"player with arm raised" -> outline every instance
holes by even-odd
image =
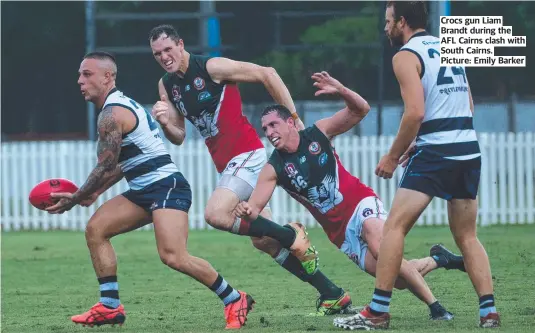
[[[275,149],[268,162],[261,172],[257,186],[248,201],[240,203],[236,210],[238,215],[250,221],[251,225],[265,222],[259,213],[266,205],[277,185],[281,186],[289,195],[306,207],[320,224],[331,241],[363,270],[373,276],[376,268],[376,260],[382,233],[383,225],[387,214],[381,201],[372,189],[364,184],[345,169],[331,144],[331,138],[346,132],[362,120],[370,108],[368,104],[361,96],[345,87],[326,72],[312,75],[318,90],[315,95],[328,94],[338,95],[346,102],[346,107],[330,117],[317,121],[313,126],[299,132],[288,110],[283,105],[268,106],[262,114],[262,128]],[[452,315],[445,310],[434,297],[423,278],[424,275],[439,267],[462,268],[462,258],[452,258],[440,253],[436,260],[431,257],[405,262],[396,286],[401,289],[408,287],[416,296],[429,305],[432,319],[451,319]]]
[[[317,255],[313,249],[301,249],[292,252],[271,238],[253,236],[264,231],[257,231],[246,228],[244,222],[236,219],[233,211],[239,202],[248,199],[256,184],[260,170],[265,165],[267,158],[265,149],[256,131],[242,112],[242,103],[237,83],[262,83],[276,102],[286,106],[291,112],[292,118],[300,129],[304,127],[296,112],[290,93],[277,73],[274,69],[246,62],[235,61],[227,58],[199,56],[186,51],[183,41],[172,26],[164,25],[154,28],[150,33],[149,39],[153,54],[156,60],[166,72],[158,84],[160,99],[153,107],[153,114],[161,126],[167,138],[175,144],[180,145],[186,137],[184,118],[188,119],[198,130],[204,139],[220,177],[219,183],[209,199],[205,211],[205,220],[215,228],[237,234],[251,236],[255,247],[272,256],[278,264],[302,280],[311,284],[330,305],[328,313],[346,311],[351,303],[349,295],[329,280],[317,267]],[[302,225],[294,224],[293,237],[306,234]],[[271,214],[269,209],[264,209],[262,213],[264,217],[270,218]],[[325,314],[327,309],[322,305],[318,310],[317,314]]]
[[[393,201],[391,211],[385,225],[385,230],[378,257],[375,291],[371,303],[357,316],[360,324],[353,328],[368,329],[388,327],[390,319],[389,308],[393,287],[400,268],[406,235],[434,197],[447,200],[449,225],[455,241],[464,257],[466,270],[479,297],[480,327],[489,328],[500,326],[500,318],[495,306],[491,271],[488,257],[484,248],[477,238],[476,228],[477,212],[477,195],[480,179],[481,155],[476,133],[473,126],[473,103],[464,67],[440,67],[440,39],[426,33],[427,11],[424,1],[389,1],[385,13],[385,32],[393,45],[402,47],[393,58],[393,69],[399,84],[405,108],[398,133],[388,153],[382,157],[376,169],[376,175],[386,179],[391,178],[399,162],[406,163],[406,167]],[[417,144],[406,152],[414,138]],[[438,246],[431,249],[431,253],[443,249]]]
[[[119,300],[116,254],[109,240],[114,236],[134,230],[152,221],[159,255],[162,261],[171,268],[188,275],[211,289],[223,302],[227,328],[241,328],[254,302],[250,295],[231,287],[213,267],[203,259],[192,256],[187,252],[188,216],[192,196],[189,184],[172,161],[159,134],[159,130],[150,114],[136,102],[125,95],[115,87],[117,68],[114,57],[105,52],[94,52],[86,55],[80,65],[78,82],[85,100],[93,103],[100,111],[98,122],[97,164],[84,184],[74,193],[55,193],[51,195],[60,199],[58,203],[46,209],[50,214],[60,214],[71,209],[76,204],[88,205],[101,193],[125,176],[130,189],[106,202],[98,209],[88,222],[85,233],[87,244],[100,287],[101,300],[87,312],[72,317],[72,322],[85,325],[122,324],[126,319],[124,307]]]

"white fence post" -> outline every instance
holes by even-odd
[[[535,197],[534,189],[535,181],[535,137],[534,133],[527,132],[525,138],[525,144],[522,153],[524,155],[525,167],[525,176],[524,180],[526,188],[526,199],[527,197],[526,206],[526,220],[529,222],[535,220],[535,205],[531,202],[531,198]]]

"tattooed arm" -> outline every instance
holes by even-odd
[[[109,175],[108,179],[105,184],[102,185],[101,188],[96,191],[88,197],[85,199],[81,200],[79,204],[82,206],[87,207],[93,204],[99,196],[115,184],[121,180],[124,176],[122,172],[121,167],[117,165],[114,172],[110,174]]]
[[[91,173],[86,181],[73,196],[73,201],[77,203],[91,194],[98,190],[110,180],[114,175],[118,162],[122,140],[122,127],[120,123],[118,107],[107,107],[100,113],[98,121],[98,127],[99,137],[97,145],[97,153],[98,161],[97,165]]]
[[[117,175],[116,169],[118,165],[118,161],[121,148],[123,128],[126,113],[121,111],[128,111],[116,106],[114,107],[107,107],[102,110],[98,119],[98,127],[99,137],[97,145],[97,153],[98,161],[96,166],[90,174],[85,183],[74,194],[62,193],[58,193],[52,196],[62,199],[55,205],[46,209],[51,213],[62,213],[69,210],[75,205],[86,199],[112,181]]]
[[[95,192],[99,195],[103,193],[108,189],[114,185],[121,180],[124,176],[122,172],[121,167],[117,164],[115,170],[110,173],[106,174],[107,178],[105,183]]]

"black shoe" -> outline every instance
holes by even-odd
[[[447,311],[439,302],[440,301],[435,301],[433,304],[429,305],[430,312],[429,316],[431,320],[451,320],[454,318],[453,314]]]
[[[461,271],[466,272],[464,265],[464,260],[462,256],[456,255],[440,244],[435,244],[430,250],[430,256],[437,262],[438,268],[443,267],[448,270],[453,269],[457,269]]]
[[[445,311],[444,313],[432,315],[431,313],[429,316],[431,321],[432,320],[448,320],[446,321],[452,320],[454,319],[454,315],[450,312],[449,311]]]

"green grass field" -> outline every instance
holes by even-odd
[[[224,331],[223,306],[219,299],[206,288],[193,280],[162,265],[156,251],[153,232],[135,232],[117,237],[113,242],[118,255],[120,297],[126,308],[127,320],[123,327],[84,328],[70,323],[70,316],[84,311],[98,301],[98,286],[86,247],[83,233],[65,232],[2,233],[2,332],[205,332]],[[205,258],[235,287],[248,291],[258,301],[243,331],[256,332],[342,331],[332,325],[332,317],[306,317],[314,310],[316,291],[292,276],[274,263],[272,259],[252,248],[248,239],[213,230],[191,232],[188,245],[192,254]],[[514,332],[535,332],[535,322],[535,225],[529,226],[499,226],[479,229],[480,238],[486,247],[491,260],[498,309],[501,313],[503,326],[499,331]],[[478,331],[478,300],[466,275],[457,271],[446,271],[442,269],[429,274],[426,278],[436,296],[457,317],[451,322],[431,322],[428,318],[428,309],[407,291],[396,291],[393,296],[391,329],[398,332],[467,332]],[[362,272],[331,244],[320,229],[312,229],[309,236],[319,250],[322,270],[339,285],[349,291],[355,305],[362,305],[370,300],[374,286],[374,280]],[[440,242],[456,250],[448,229],[444,227],[418,227],[411,232],[406,242],[405,258],[425,257],[431,245]]]

